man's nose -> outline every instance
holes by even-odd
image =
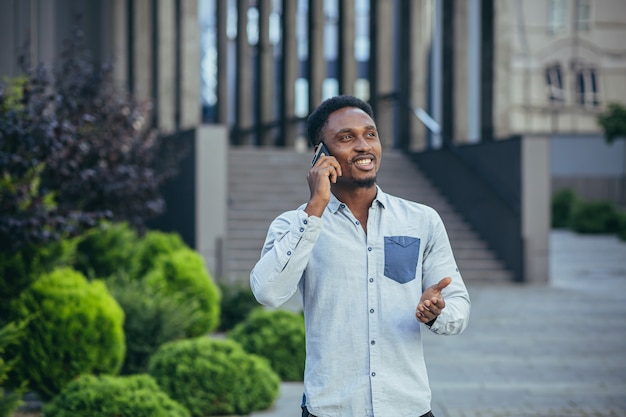
[[[363,135],[359,135],[357,138],[356,149],[363,150],[370,150],[371,148],[371,146],[369,142]]]

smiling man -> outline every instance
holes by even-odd
[[[324,417],[405,417],[432,416],[430,403],[431,397],[422,347],[421,332],[424,328],[441,335],[459,334],[467,325],[470,309],[469,295],[457,267],[444,226],[439,216],[432,208],[385,194],[376,184],[376,176],[381,163],[381,144],[371,107],[361,100],[350,96],[336,96],[325,101],[308,117],[308,138],[316,148],[323,142],[329,153],[318,158],[307,175],[310,192],[310,200],[296,210],[283,213],[271,223],[260,258],[250,275],[251,287],[259,303],[273,307],[282,306],[299,288],[303,298],[306,332],[306,361],[302,415]]]

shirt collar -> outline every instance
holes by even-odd
[[[380,187],[376,184],[377,193],[372,205],[378,204],[381,208],[385,208],[387,204],[388,199],[388,195],[382,191]],[[337,211],[342,208],[346,205],[339,200],[331,192],[331,197],[327,207],[334,215]]]

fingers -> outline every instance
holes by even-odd
[[[421,322],[426,323],[436,318],[441,314],[441,309],[432,304],[427,305],[427,302],[418,305],[416,312],[416,316],[417,320]]]
[[[337,179],[341,174],[341,168],[334,157],[326,156],[322,154],[319,159],[309,171],[307,175],[307,181],[309,185],[310,194],[310,198],[304,211],[309,215],[321,216],[330,199],[331,191],[331,184],[336,183]]]
[[[418,305],[417,310],[420,313],[430,319],[434,318],[441,314],[441,312],[445,306],[445,303],[443,299],[433,297],[432,299],[426,300]]]
[[[314,175],[317,174],[330,179],[331,183],[336,183],[338,177],[342,176],[342,172],[341,167],[335,158],[331,156],[328,156],[322,153],[315,165],[311,168],[310,175]]]

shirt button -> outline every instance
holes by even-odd
[[[361,223],[358,221],[356,221],[355,224],[358,225]]]
[[[373,339],[371,342],[371,345],[375,345],[375,341]]]
[[[372,377],[375,377],[376,375],[375,371],[374,373],[373,371],[371,374]]]
[[[345,208],[345,204],[340,204],[340,208],[343,208],[341,209]]]
[[[370,309],[370,313],[374,313],[375,310],[374,309]]]
[[[370,247],[368,247],[368,251],[372,251],[372,248]]]
[[[301,231],[299,232],[304,232],[305,229],[301,227],[299,230]]]
[[[289,256],[293,253],[290,251],[288,251],[287,254]]]
[[[304,219],[306,220],[303,220],[303,222],[305,225],[308,224],[308,220]]]
[[[374,278],[369,278],[369,282],[372,283],[374,280]]]

